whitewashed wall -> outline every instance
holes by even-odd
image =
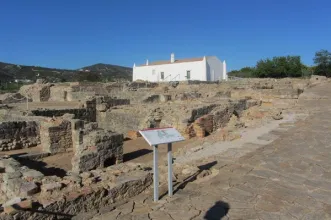
[[[221,80],[222,78],[223,65],[221,61],[216,57],[215,56],[211,56],[206,58],[207,64],[207,81],[214,81]]]
[[[151,82],[174,81],[183,81],[187,80],[186,74],[189,69],[191,77],[190,80],[194,80],[207,81],[207,76],[206,72],[207,66],[206,60],[202,61],[186,62],[160,65],[142,66],[138,66],[133,68],[133,81],[140,79],[141,80],[146,80]],[[164,72],[164,80],[161,79],[161,72]],[[154,71],[155,74],[153,74],[153,69]]]

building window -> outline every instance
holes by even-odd
[[[186,76],[187,80],[190,80],[190,71],[188,69],[186,72]]]
[[[153,68],[152,73],[152,75],[155,75],[155,70]]]
[[[164,80],[164,72],[161,72],[161,79]]]

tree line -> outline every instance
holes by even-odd
[[[238,77],[242,77],[246,78],[251,77],[266,78],[268,77],[273,78],[296,77],[305,77],[309,76],[313,74],[317,75],[321,75],[329,77],[331,76],[331,53],[327,50],[320,50],[315,53],[315,57],[313,59],[315,65],[310,67],[303,64],[300,56],[281,56],[259,60],[254,67],[245,67],[238,70],[234,70],[228,73],[229,76]]]

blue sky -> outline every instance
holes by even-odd
[[[2,0],[0,16],[0,61],[23,64],[62,68],[77,68],[101,62],[127,66],[144,63],[147,58],[151,61],[156,60],[170,59],[170,53],[174,52],[177,58],[199,57],[205,55],[215,55],[227,61],[230,70],[248,66],[254,66],[258,59],[283,55],[301,55],[303,63],[311,65],[315,51],[322,49],[331,49],[331,0],[233,0],[229,1],[219,0],[141,0],[55,0],[51,1],[39,0]]]

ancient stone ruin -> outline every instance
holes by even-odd
[[[110,83],[68,83],[50,84],[40,79],[36,84],[23,86],[19,93],[2,95],[3,104],[0,109],[0,177],[1,193],[0,202],[3,208],[1,219],[30,219],[56,219],[51,215],[45,215],[38,212],[25,212],[21,210],[41,210],[45,212],[58,212],[73,216],[81,212],[101,208],[129,198],[149,189],[152,182],[152,174],[148,154],[151,150],[138,148],[144,143],[138,131],[146,128],[175,127],[189,142],[191,147],[200,141],[212,137],[214,141],[232,141],[241,138],[240,129],[258,127],[270,121],[283,119],[283,111],[293,106],[306,88],[313,86],[326,80],[317,76],[311,79],[252,79],[230,80],[226,82],[205,83],[201,82],[181,82],[174,87],[166,83],[153,84],[135,82],[130,84]],[[179,171],[180,175],[191,173],[185,171],[186,167]],[[191,148],[188,152],[197,152],[201,148]]]

